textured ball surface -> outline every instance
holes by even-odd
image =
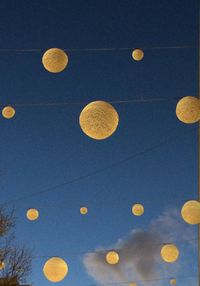
[[[45,69],[50,72],[53,73],[58,73],[63,71],[66,67],[68,63],[68,57],[66,53],[62,50],[57,48],[51,48],[45,52],[42,58],[42,62]]]
[[[144,208],[142,204],[134,204],[132,207],[132,212],[135,216],[139,216],[143,215],[144,211]]]
[[[164,261],[169,263],[173,263],[174,262],[178,259],[179,255],[179,251],[177,247],[173,244],[167,244],[163,246],[161,250],[161,256]]]
[[[115,251],[109,251],[106,256],[106,260],[108,264],[113,265],[117,264],[119,261],[119,254]]]
[[[200,222],[200,202],[198,201],[193,200],[186,202],[183,206],[181,212],[182,217],[186,223],[187,222],[189,224],[199,224]]]
[[[185,123],[189,124],[198,122],[200,119],[200,102],[198,98],[190,96],[186,96],[188,97],[184,97],[177,103],[176,110],[176,114],[179,120]]]
[[[7,119],[10,119],[14,117],[15,113],[15,109],[11,106],[7,106],[3,108],[2,112],[2,116]]]
[[[45,276],[49,281],[54,282],[58,282],[63,280],[67,274],[68,272],[68,266],[66,262],[62,259],[58,257],[53,257],[46,261],[46,262],[43,268],[43,272]]]
[[[144,57],[144,52],[140,49],[136,49],[134,50],[133,50],[132,54],[132,58],[136,61],[141,61]]]

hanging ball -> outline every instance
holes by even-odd
[[[102,140],[107,138],[113,134],[116,130],[119,122],[119,117],[117,112],[114,107],[110,104],[104,101],[94,101],[85,106],[85,107],[80,114],[79,120],[80,126],[83,132],[88,136],[94,139],[98,140]]]
[[[144,208],[142,204],[134,204],[132,207],[132,211],[133,215],[138,216],[139,216],[143,215],[144,211]]]
[[[68,272],[68,266],[66,262],[62,259],[58,257],[53,257],[46,261],[46,262],[43,268],[43,272],[45,276],[49,281],[54,282],[58,282],[63,280],[67,274]]]
[[[189,124],[197,122],[200,120],[200,102],[198,98],[190,96],[185,96],[187,97],[183,97],[177,104],[176,109],[176,114],[179,120],[185,123]]]
[[[27,219],[33,221],[38,219],[39,215],[39,211],[37,209],[31,208],[32,209],[28,209],[27,214],[26,212]]]
[[[111,265],[114,265],[118,263],[119,261],[119,254],[115,251],[109,251],[106,255],[106,262]]]
[[[199,224],[200,222],[200,202],[195,200],[191,200],[187,202],[183,205],[181,212],[182,218],[185,219],[183,220],[189,224]]]
[[[169,263],[173,263],[174,262],[178,259],[179,255],[179,251],[177,247],[173,244],[167,244],[163,246],[161,250],[161,256],[164,261]]]
[[[136,286],[138,285],[134,282],[132,282],[128,284],[130,285],[128,286]]]
[[[88,212],[88,208],[86,207],[81,207],[80,210],[80,212],[82,215],[86,215]]]
[[[171,279],[170,281],[170,285],[175,286],[177,285],[176,279]]]
[[[43,54],[42,61],[44,68],[48,71],[54,73],[58,73],[64,70],[66,67],[68,63],[68,57],[66,53],[62,50],[58,48],[52,48],[50,49],[49,49]]]
[[[14,117],[15,113],[15,109],[11,106],[7,106],[3,108],[2,112],[2,116],[7,119],[10,119]]]
[[[136,61],[141,61],[144,57],[144,52],[140,49],[136,49],[134,50],[133,50],[132,54],[132,58]]]
[[[5,267],[5,263],[2,261],[0,261],[0,270],[3,270]]]

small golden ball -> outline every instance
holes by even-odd
[[[175,286],[177,285],[176,279],[171,279],[170,281],[170,285]]]
[[[134,50],[133,50],[132,54],[132,58],[136,61],[141,61],[144,57],[144,52],[140,49],[136,49]]]
[[[161,256],[164,261],[169,263],[173,263],[174,262],[178,259],[179,255],[179,251],[177,247],[173,244],[167,244],[163,246],[161,250]]]
[[[115,265],[115,264],[119,263],[119,254],[115,251],[109,251],[106,255],[106,259],[107,263],[111,265]]]
[[[39,211],[36,209],[32,208],[28,210],[26,214],[28,220],[29,220],[33,221],[38,219],[39,217]]]
[[[86,215],[88,212],[88,208],[86,207],[81,207],[80,210],[80,212],[82,215]]]
[[[63,71],[66,67],[68,63],[68,57],[66,53],[62,50],[57,48],[50,48],[52,49],[48,49],[44,54],[42,58],[42,62],[45,69],[50,72],[53,73],[58,73]]]
[[[5,263],[2,261],[0,261],[0,270],[3,270],[5,267]]]
[[[142,204],[134,204],[132,207],[132,212],[135,216],[139,216],[143,215],[144,211],[144,208]]]
[[[3,108],[2,112],[2,116],[7,119],[10,119],[14,117],[15,113],[15,109],[11,106],[7,106]]]
[[[187,97],[183,97],[177,104],[176,109],[176,114],[179,120],[183,122],[184,123],[190,124],[198,122],[200,119],[200,102],[198,98],[190,96],[185,96]]]
[[[59,282],[63,280],[67,274],[68,272],[68,266],[66,262],[61,258],[57,257],[53,257],[46,261],[46,262],[43,268],[43,272],[45,276],[49,281],[54,282]]]
[[[182,218],[185,219],[183,220],[189,224],[199,224],[200,222],[200,202],[195,200],[191,200],[187,202],[183,205],[181,212]]]

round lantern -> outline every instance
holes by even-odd
[[[143,215],[144,211],[144,208],[142,204],[134,204],[132,207],[132,212],[135,216],[139,216]]]
[[[119,254],[115,251],[109,251],[106,255],[106,262],[111,265],[114,265],[118,263],[119,261]]]
[[[133,50],[132,54],[132,58],[136,61],[141,61],[144,57],[144,52],[140,49],[136,49],[134,50]]]
[[[5,263],[2,261],[0,261],[0,270],[3,270],[5,267]]]
[[[130,285],[128,286],[136,286],[138,285],[134,282],[132,282],[128,284]]]
[[[38,219],[39,215],[39,211],[36,209],[32,208],[28,210],[26,214],[28,220],[29,220],[33,221]]]
[[[187,222],[189,224],[199,224],[200,222],[200,202],[195,200],[191,200],[187,202],[183,205],[181,212],[181,214],[185,222]]]
[[[82,111],[79,118],[79,120],[80,126],[83,132],[88,136],[94,139],[99,140],[105,139],[112,135],[116,130],[119,122],[119,117],[117,112],[114,107],[110,104],[104,101],[96,101],[89,103]]]
[[[170,281],[170,285],[175,286],[177,285],[176,279],[171,279]]]
[[[198,98],[190,96],[185,96],[187,97],[183,97],[177,104],[176,109],[176,114],[179,120],[185,123],[189,124],[197,122],[200,120],[200,102]]]
[[[58,48],[50,48],[52,49],[48,49],[44,54],[42,58],[42,62],[45,69],[50,72],[53,73],[58,73],[64,70],[66,67],[68,63],[68,57],[66,53],[62,50]]]
[[[7,119],[10,119],[14,117],[15,113],[15,109],[11,106],[7,106],[3,108],[2,112],[2,116]]]
[[[66,262],[62,259],[58,257],[53,257],[46,261],[46,262],[43,268],[43,272],[45,276],[49,281],[54,282],[58,282],[64,279],[68,272],[68,266]]]
[[[164,261],[169,263],[173,263],[174,262],[178,259],[179,255],[179,251],[177,247],[173,244],[167,244],[163,246],[161,250],[161,256]]]
[[[88,208],[86,207],[81,207],[80,210],[80,212],[82,215],[86,215],[88,212]]]

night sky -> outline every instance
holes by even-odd
[[[176,241],[181,254],[176,266],[161,262],[153,282],[138,282],[138,285],[149,285],[160,286],[169,285],[169,277],[179,277],[177,285],[186,286],[197,286],[197,228],[180,221],[180,229],[173,227],[180,218],[180,211],[184,202],[198,197],[197,175],[198,171],[197,156],[197,124],[187,125],[180,122],[175,115],[175,109],[179,98],[189,95],[198,96],[198,0],[116,0],[58,1],[0,0],[0,107],[11,104],[16,110],[16,116],[10,120],[0,117],[0,201],[2,205],[6,204],[8,210],[14,207],[17,218],[15,232],[17,243],[31,249],[33,256],[32,272],[28,281],[34,285],[47,286],[54,285],[43,276],[42,269],[48,257],[59,256],[67,261],[69,268],[69,275],[57,285],[75,286],[101,285],[99,278],[90,276],[84,264],[85,254],[98,248],[108,249],[115,246],[120,239],[126,239],[134,229],[148,230],[151,224],[155,225],[160,217],[173,213],[175,218],[166,228],[172,240]],[[85,104],[97,100],[114,101],[113,105],[119,113],[120,122],[117,130],[109,139],[99,141],[89,138],[81,130],[79,124],[79,115]],[[41,60],[43,53],[53,47],[65,49],[69,57],[69,63],[65,71],[55,74],[47,72],[42,65]],[[130,211],[134,202],[141,202],[146,209],[142,217],[134,217]],[[37,208],[40,213],[39,221],[31,222],[26,219],[26,210],[31,207]],[[143,48],[145,56],[142,62],[134,62],[131,56],[132,50],[138,47]],[[81,216],[78,209],[83,205],[87,206],[89,211],[87,216]],[[182,241],[186,232],[193,243]],[[101,47],[114,50],[90,51],[84,49],[101,49]],[[68,105],[55,105],[55,103],[70,102]],[[145,280],[137,275],[137,281]],[[130,281],[127,276],[123,282]],[[120,100],[129,102],[115,103]]]

